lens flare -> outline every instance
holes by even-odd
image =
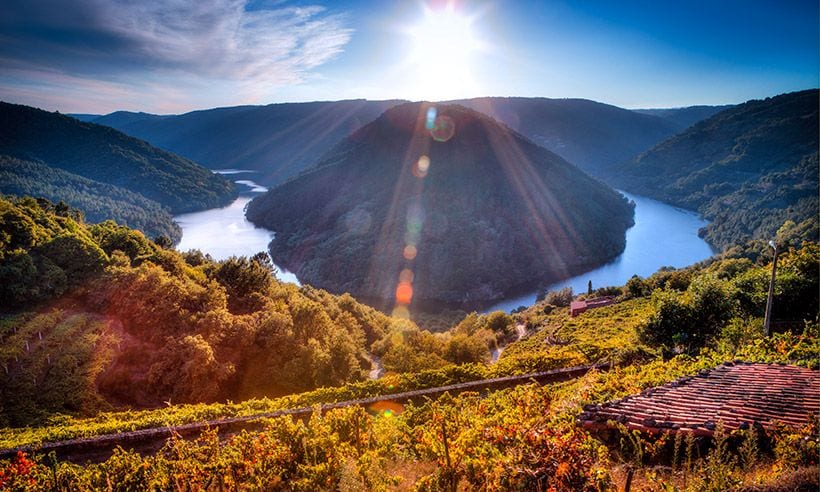
[[[414,176],[418,178],[422,178],[426,177],[430,164],[430,160],[428,156],[422,155],[418,160],[413,168],[413,172]]]
[[[417,249],[415,245],[410,244],[405,247],[403,251],[403,255],[406,260],[410,261],[415,259],[417,255]]]
[[[407,305],[412,301],[413,292],[413,288],[411,282],[399,282],[395,293],[397,303]]]
[[[409,311],[407,307],[402,305],[400,305],[395,307],[391,313],[391,317],[402,319],[409,319],[410,315]]]
[[[439,142],[445,142],[449,140],[454,136],[456,128],[455,122],[449,116],[441,115],[436,118],[431,132],[433,139]]]
[[[400,282],[405,282],[412,283],[414,279],[414,272],[410,269],[406,268],[401,271],[399,277]]]
[[[433,130],[437,114],[437,109],[433,105],[427,109],[426,116],[426,130]]]

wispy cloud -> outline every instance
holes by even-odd
[[[208,101],[227,102],[257,97],[281,86],[299,83],[313,70],[338,55],[350,39],[352,32],[343,13],[331,12],[321,6],[293,6],[286,2],[249,2],[245,0],[182,0],[160,1],[92,0],[70,2],[52,0],[6,0],[0,18],[0,98],[7,99],[24,96],[19,102],[32,103],[37,97],[67,111],[122,108],[159,110],[147,101],[160,97],[176,96],[182,100],[164,102],[171,107],[184,107],[198,104],[211,105]],[[141,100],[143,108],[131,107]]]

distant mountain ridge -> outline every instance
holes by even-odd
[[[817,239],[818,193],[818,89],[812,89],[780,95],[762,100],[752,100],[720,112],[619,166],[614,168],[608,179],[625,190],[651,197],[700,212],[712,222],[702,233],[711,244],[722,248],[751,239],[770,238],[786,220],[793,220],[805,231],[806,239]]]
[[[275,104],[263,106],[242,106],[201,110],[179,115],[155,115],[144,113],[117,112],[94,119],[94,123],[110,126],[133,136],[146,140],[159,147],[184,156],[212,169],[238,168],[259,171],[258,182],[267,185],[279,183],[311,166],[332,146],[400,101],[347,100],[349,101]]]
[[[524,135],[537,144],[553,152],[587,172],[598,177],[604,177],[609,168],[645,150],[682,130],[681,126],[660,117],[638,113],[611,105],[584,99],[561,99],[508,97],[487,97],[464,100],[452,101],[491,116]]]
[[[250,202],[247,212],[249,221],[278,232],[270,250],[275,261],[307,283],[337,292],[389,301],[393,298],[402,268],[413,269],[413,299],[459,304],[481,303],[497,299],[514,291],[544,284],[610,260],[624,249],[624,232],[632,223],[632,208],[623,197],[554,154],[485,115],[457,105],[435,105],[438,111],[432,133],[453,131],[452,138],[431,138],[428,103],[408,103],[391,109],[338,144],[315,167]]]
[[[732,107],[735,105],[720,105],[714,106],[700,105],[685,107],[669,108],[634,109],[633,112],[655,116],[662,118],[676,124],[683,130],[722,111]]]
[[[381,101],[352,100],[348,101],[272,104],[265,106],[242,106],[195,111],[179,115],[159,115],[120,111],[91,120],[96,123],[110,126],[160,147],[190,158],[212,169],[231,168],[260,170],[259,182],[269,185],[281,183],[312,166],[339,141],[402,101],[397,100]],[[601,177],[609,167],[630,158],[689,126],[663,117],[640,113],[585,99],[510,98],[486,97],[451,102],[480,111],[493,117],[586,171]]]

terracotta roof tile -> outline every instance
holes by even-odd
[[[629,428],[646,432],[685,431],[703,435],[711,435],[718,421],[722,421],[727,431],[758,425],[768,428],[779,422],[789,425],[799,426],[809,421],[809,415],[820,413],[820,371],[789,365],[753,363],[734,361],[694,375],[681,378],[665,385],[647,389],[636,395],[598,405],[586,406],[578,421],[588,429],[605,428],[610,420],[624,424]]]

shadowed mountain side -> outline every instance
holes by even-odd
[[[95,119],[95,123],[111,126],[136,137],[144,139],[157,146],[194,160],[212,169],[236,168],[260,171],[256,176],[258,182],[265,185],[280,183],[311,165],[336,143],[400,101],[387,101],[347,100],[349,101],[274,104],[263,106],[243,106],[196,111],[180,115],[161,116],[143,113],[117,112]]]
[[[19,196],[28,196],[45,198],[55,203],[62,202],[83,212],[86,220],[93,223],[111,219],[120,224],[143,231],[149,237],[154,238],[163,234],[175,242],[181,239],[181,229],[174,221],[170,213],[158,203],[143,196],[120,187],[94,181],[44,164],[20,160],[0,155],[0,193]]]
[[[716,106],[698,105],[689,107],[669,108],[635,109],[633,111],[638,113],[660,117],[677,125],[683,130],[697,123],[710,117],[719,112],[733,107],[733,105],[724,105]]]
[[[624,232],[632,223],[632,206],[620,195],[567,162],[483,114],[457,105],[439,105],[432,132],[425,127],[433,122],[426,103],[409,103],[393,108],[334,147],[315,168],[250,202],[247,214],[249,221],[278,232],[270,250],[276,262],[296,274],[302,281],[336,292],[348,291],[360,297],[394,300],[401,271],[406,286],[399,296],[412,299],[469,305],[486,303],[517,291],[562,278],[610,260],[624,249]]]
[[[641,114],[614,106],[584,99],[518,98],[487,97],[453,102],[471,108],[491,116],[589,173],[598,176],[604,176],[608,168],[632,157],[684,129],[681,125],[656,116]]]
[[[145,142],[126,135],[109,127],[83,122],[71,117],[26,106],[0,102],[0,153],[22,160],[39,162],[96,181],[120,187],[138,193],[167,207],[175,214],[226,205],[236,194],[233,184],[192,161],[154,147]]]
[[[744,103],[720,112],[614,169],[609,180],[626,190],[701,212],[712,222],[703,232],[709,242],[722,248],[751,239],[772,237],[785,220],[792,220],[805,229],[806,239],[817,240],[818,185],[818,89],[812,89]]]

